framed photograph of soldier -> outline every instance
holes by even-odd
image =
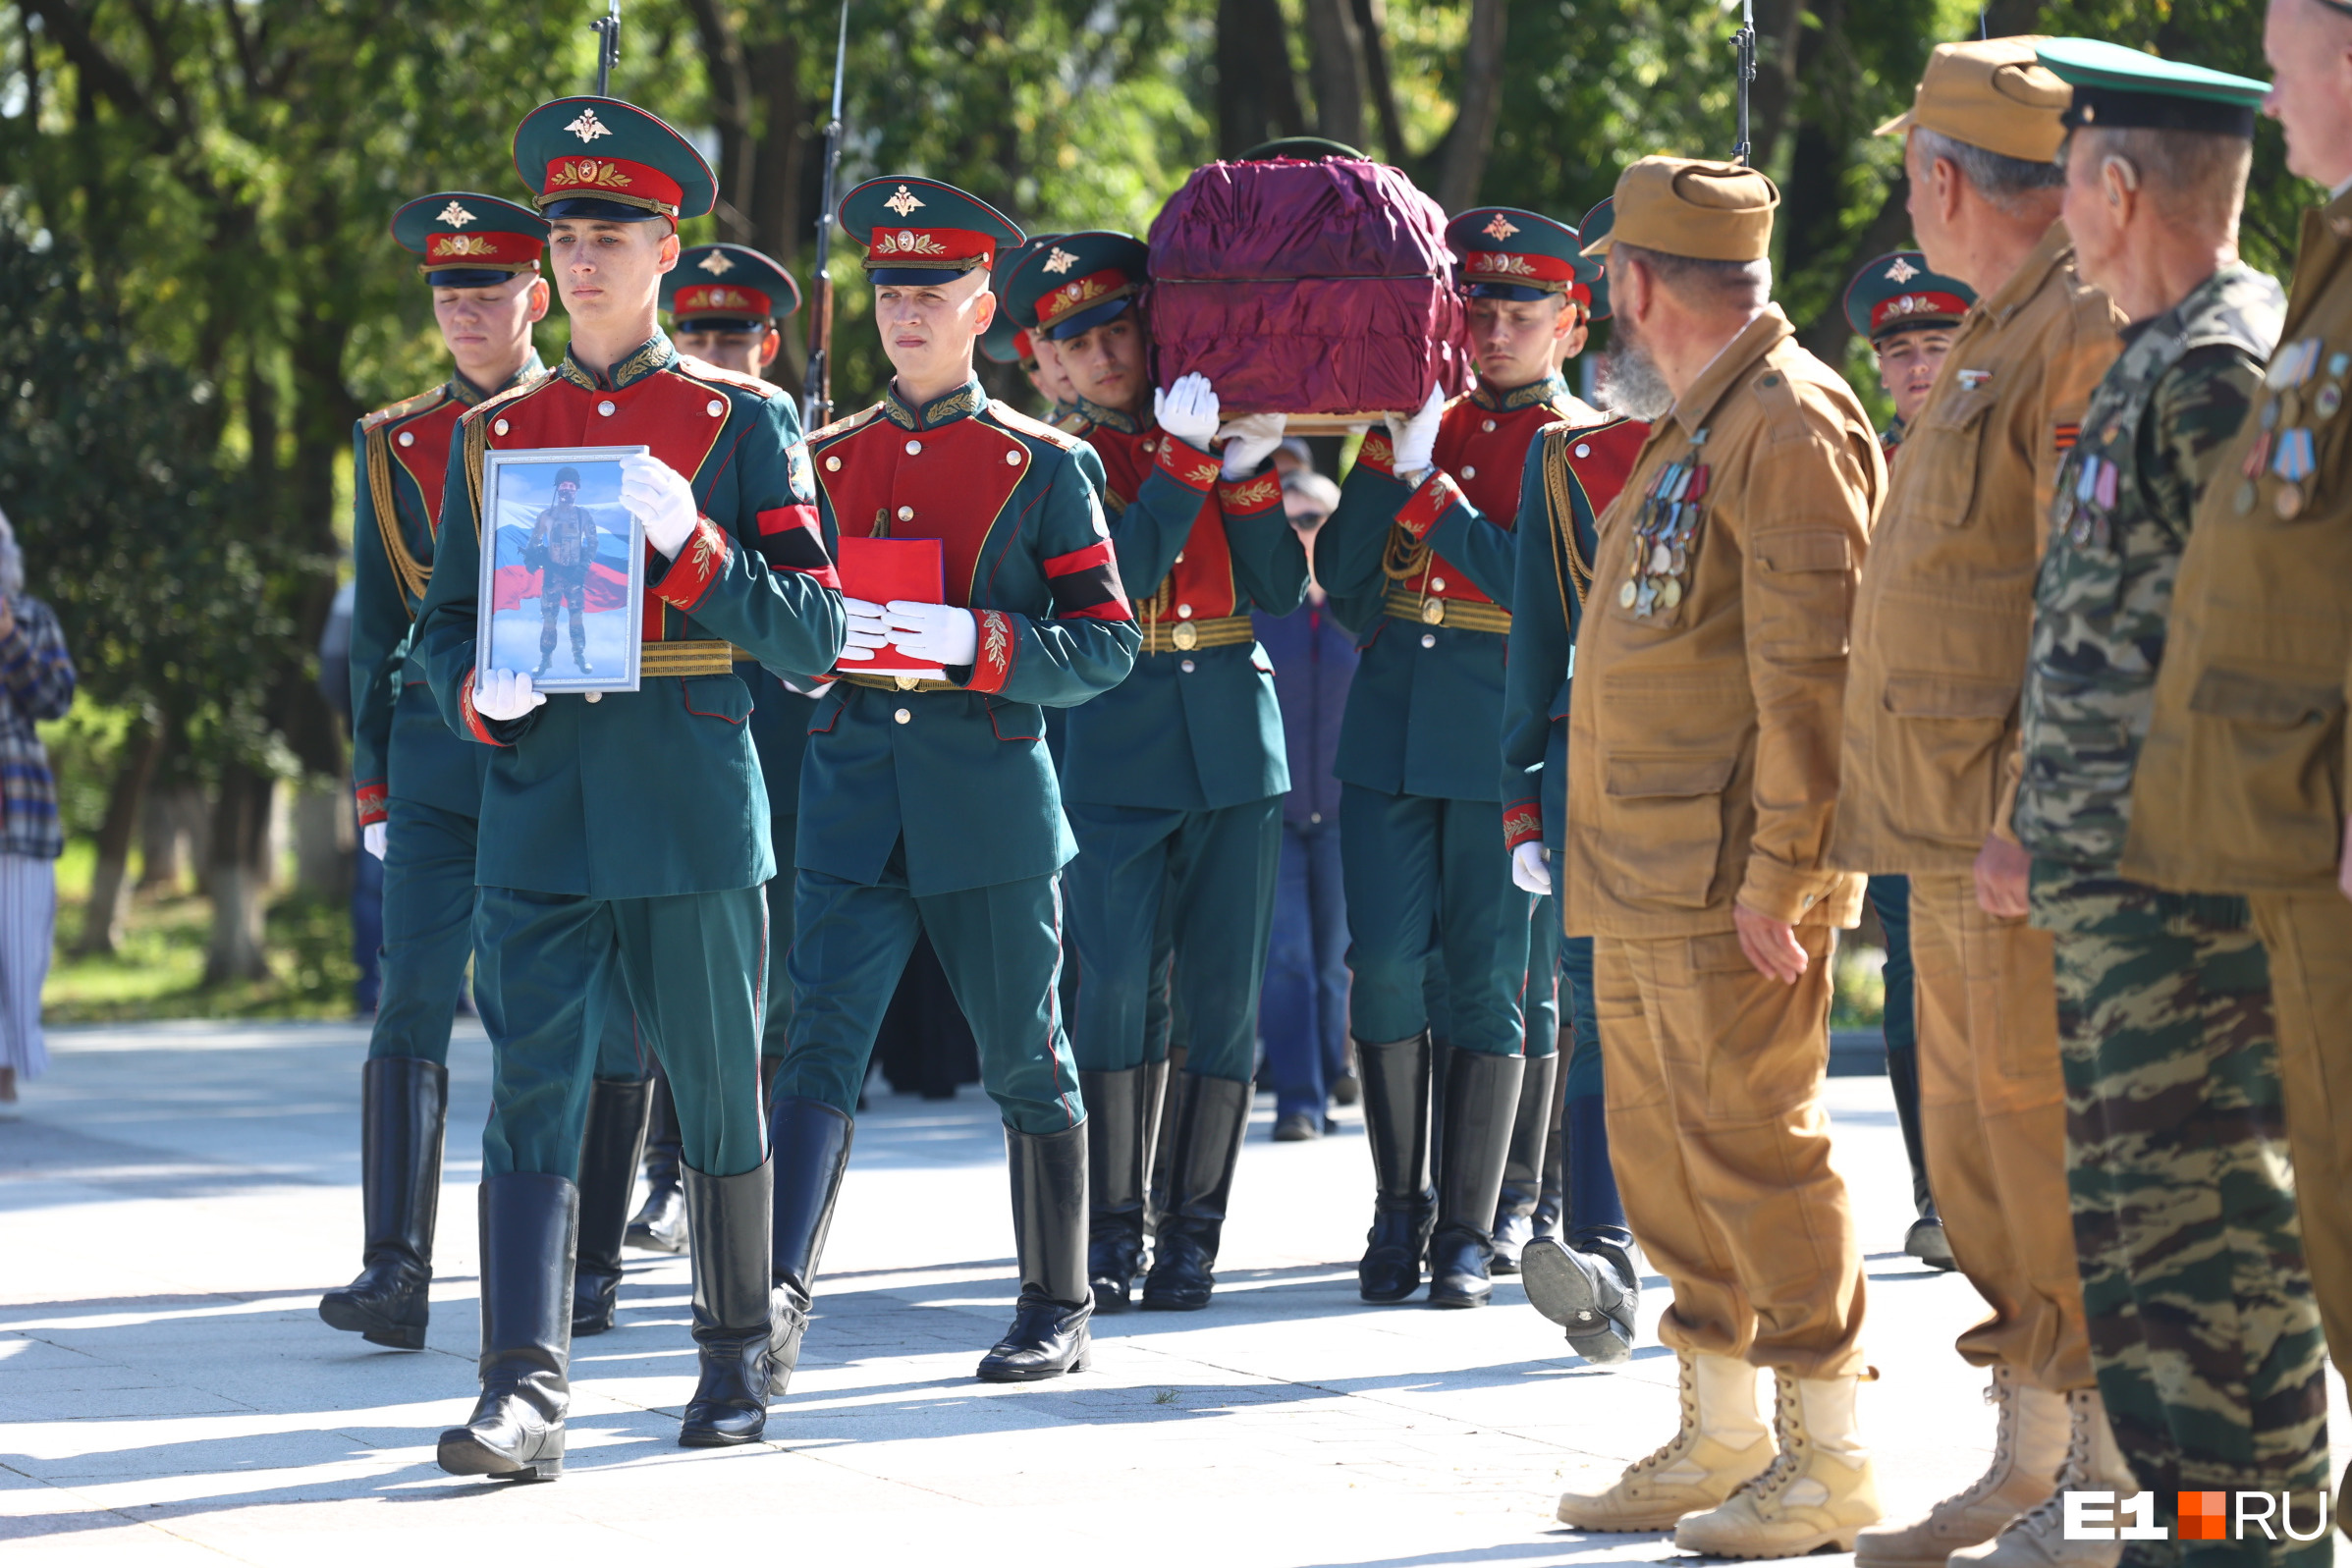
[[[535,689],[551,692],[633,691],[638,687],[645,547],[640,521],[621,504],[621,458],[646,452],[642,446],[488,451],[484,456],[477,681],[500,668],[531,675]]]

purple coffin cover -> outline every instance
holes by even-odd
[[[1401,171],[1365,160],[1282,160],[1204,165],[1170,200],[1151,227],[1148,309],[1163,387],[1193,371],[1210,378],[1227,412],[1329,413],[1417,408],[1433,385],[1455,395],[1470,381],[1465,319],[1444,237],[1445,215]]]

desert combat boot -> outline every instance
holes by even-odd
[[[1600,1493],[1562,1493],[1556,1508],[1558,1521],[1575,1528],[1603,1532],[1654,1532],[1671,1530],[1683,1516],[1718,1507],[1744,1484],[1767,1469],[1776,1457],[1772,1434],[1756,1404],[1756,1368],[1736,1359],[1682,1351],[1678,1353],[1681,1426],[1674,1437],[1657,1451],[1628,1467],[1615,1484]]]
[[[1952,1552],[1993,1540],[2009,1522],[2051,1497],[2068,1450],[2069,1415],[2066,1397],[2019,1381],[2009,1367],[1996,1366],[1985,1398],[1996,1411],[1996,1444],[1990,1468],[1966,1488],[1936,1503],[1926,1516],[1908,1524],[1875,1526],[1862,1532],[1856,1543],[1856,1568],[1942,1568]]]
[[[1708,1556],[1739,1558],[1794,1557],[1820,1549],[1851,1550],[1861,1529],[1882,1517],[1871,1460],[1860,1439],[1855,1405],[1859,1377],[1806,1379],[1776,1371],[1778,1452],[1772,1466],[1712,1511],[1683,1518],[1674,1530],[1678,1547]]]
[[[2101,1394],[2096,1388],[2076,1389],[2063,1397],[2070,1423],[2067,1449],[2051,1495],[2010,1522],[1990,1541],[1953,1552],[1949,1568],[2115,1568],[2123,1549],[2119,1541],[2064,1539],[2063,1496],[2071,1490],[2103,1490],[2125,1496],[2139,1488],[2112,1436]]]

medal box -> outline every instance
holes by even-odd
[[[1381,410],[1412,411],[1436,385],[1451,396],[1468,388],[1470,376],[1465,311],[1444,237],[1446,214],[1399,170],[1365,160],[1276,160],[1204,165],[1169,201],[1149,231],[1151,282],[1145,296],[1162,387],[1195,371],[1211,379],[1226,416],[1270,411],[1290,415],[1294,434],[1375,422]]]

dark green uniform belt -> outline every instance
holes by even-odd
[[[1510,631],[1509,612],[1490,603],[1421,596],[1404,589],[1392,587],[1386,594],[1384,608],[1388,615],[1400,620],[1432,625],[1443,624],[1461,629],[1504,635]]]

